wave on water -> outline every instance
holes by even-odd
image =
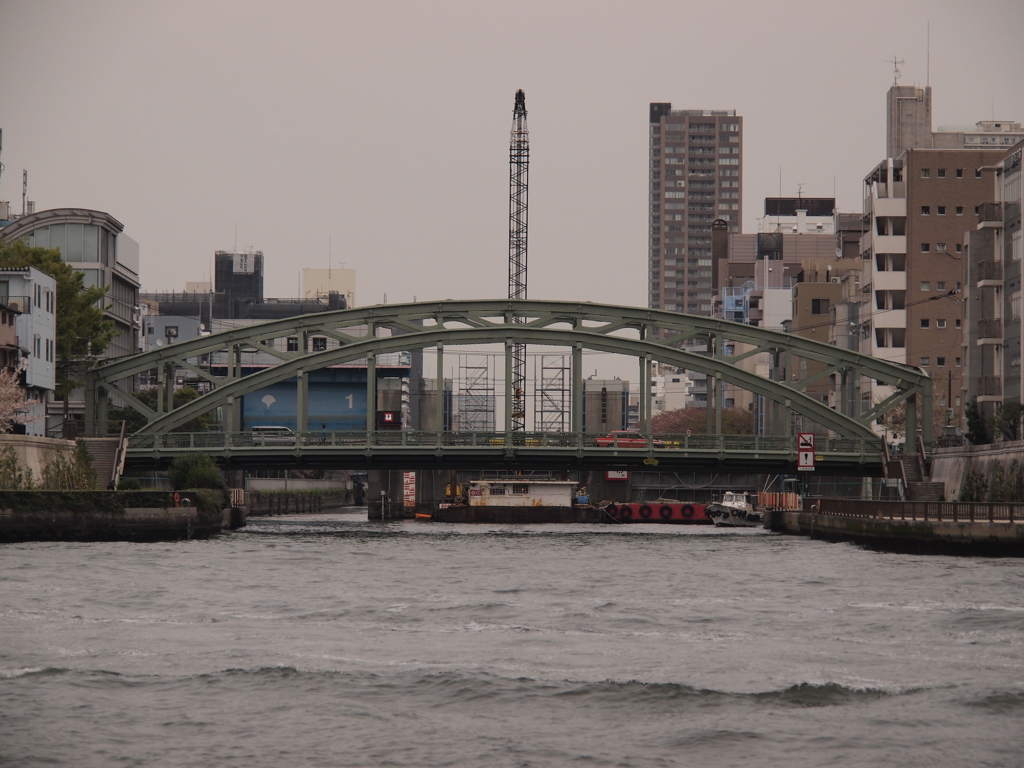
[[[972,700],[966,702],[967,706],[987,710],[994,714],[1010,714],[1024,711],[1024,691],[1003,691],[989,694],[980,698]]]
[[[584,682],[569,680],[541,680],[528,677],[504,677],[483,671],[456,670],[348,671],[308,668],[284,665],[250,669],[234,668],[191,676],[208,683],[228,680],[249,681],[257,687],[265,683],[276,685],[340,685],[363,696],[399,694],[410,697],[430,699],[433,705],[456,704],[485,699],[492,702],[503,699],[527,700],[542,698],[570,698],[597,706],[619,707],[623,706],[671,704],[692,702],[703,707],[731,707],[743,701],[755,707],[767,705],[797,708],[838,706],[918,693],[922,688],[861,687],[834,683],[798,683],[782,689],[757,692],[737,692],[700,688],[680,683],[653,683],[634,680]],[[986,698],[976,704],[991,707],[1024,707],[1024,694],[1014,693]]]
[[[5,680],[14,679],[31,676],[49,676],[61,674],[71,671],[65,668],[49,667],[26,667],[24,668],[0,668],[0,680]]]

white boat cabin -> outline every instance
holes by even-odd
[[[479,480],[471,481],[469,495],[469,505],[483,507],[491,506],[500,507],[571,507],[573,499],[573,493],[576,483],[571,481],[529,480],[518,478],[497,480]]]

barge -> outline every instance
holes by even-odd
[[[516,477],[508,478],[470,481],[467,503],[442,503],[430,518],[435,521],[457,523],[524,523],[573,523],[600,522],[602,512],[587,504],[574,504],[576,482],[559,480],[537,480]]]

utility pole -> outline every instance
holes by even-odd
[[[527,245],[529,144],[524,91],[520,88],[516,93],[510,144],[509,264],[509,299],[527,299]],[[507,410],[511,420],[510,431],[525,431],[526,421],[525,407],[526,403],[525,384],[526,360],[526,348],[524,343],[515,343],[512,348],[512,402]],[[526,323],[526,317],[514,316],[513,323]]]

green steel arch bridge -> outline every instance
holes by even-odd
[[[374,306],[298,317],[247,326],[96,364],[86,377],[86,420],[104,422],[111,397],[144,415],[147,424],[130,437],[126,463],[136,467],[161,467],[183,452],[205,451],[225,467],[480,468],[489,466],[699,469],[710,466],[722,471],[793,471],[798,451],[788,415],[798,413],[817,426],[816,458],[819,471],[835,474],[881,475],[884,446],[871,425],[887,412],[905,403],[907,424],[915,424],[918,406],[928,415],[932,409],[932,380],[921,370],[789,334],[721,320],[664,311],[582,302],[521,300],[448,300],[435,302]],[[519,432],[376,431],[374,408],[368,407],[365,431],[326,433],[308,430],[308,372],[365,359],[367,367],[367,404],[376,403],[376,359],[382,355],[414,349],[433,349],[441,372],[446,348],[482,344],[505,345],[505,425],[511,425],[513,347],[522,344],[571,349],[571,431],[559,433]],[[621,442],[583,432],[583,350],[629,355],[639,360],[641,441]],[[708,435],[651,435],[652,360],[709,376]],[[263,441],[240,429],[240,398],[268,386],[293,379],[296,387],[297,429],[294,440]],[[779,434],[722,435],[721,381],[764,397],[774,411]],[[182,407],[171,408],[176,369],[196,375],[209,391]],[[157,370],[158,403],[153,409],[133,395],[133,376]],[[221,408],[224,432],[175,432],[194,418]],[[863,379],[874,379],[891,394],[869,408],[861,405],[860,387]],[[242,354],[264,352],[278,363],[243,377]],[[772,363],[767,379],[739,364],[765,352]],[[220,354],[225,375],[215,375],[199,362]],[[272,341],[286,337],[299,338],[298,351],[281,351]],[[927,447],[932,442],[931,418],[923,418],[920,436]],[[334,340],[326,349],[311,350],[312,336]],[[704,341],[705,352],[688,351],[681,346],[688,340]],[[810,361],[812,373],[798,376],[796,361]],[[832,393],[836,408],[820,400],[823,385]],[[437,424],[443,424],[443,398],[437,397]],[[718,406],[713,408],[711,392],[717,392]],[[817,397],[806,391],[817,384]]]

